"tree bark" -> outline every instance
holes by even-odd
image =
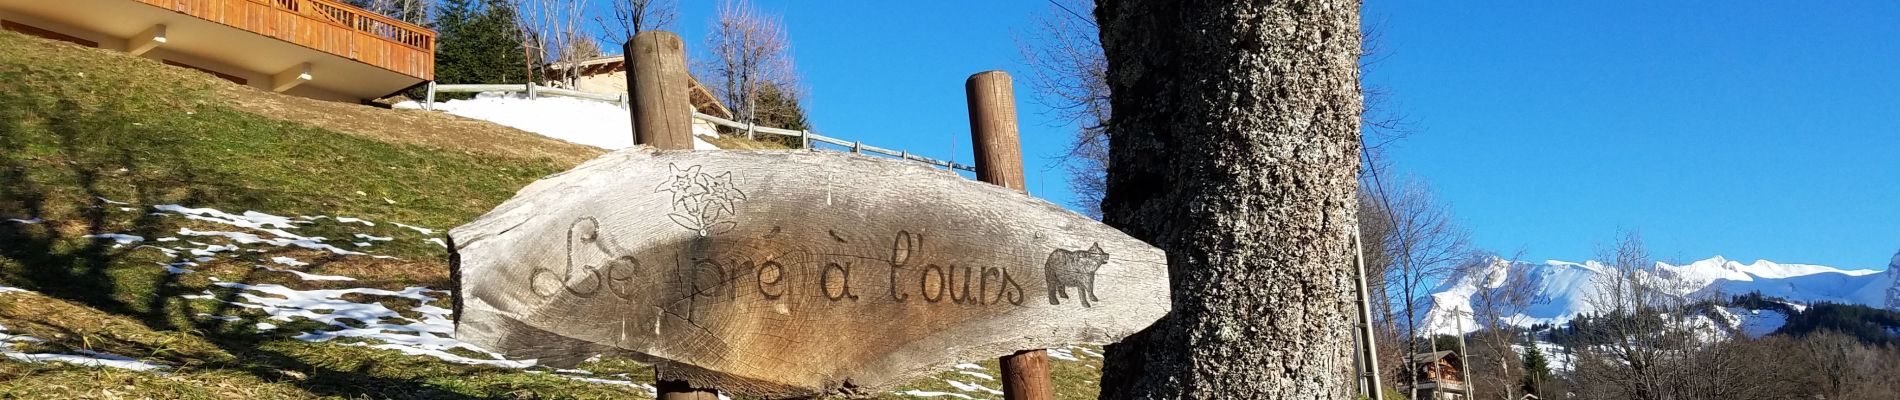
[[[1356,60],[1361,50],[1357,0],[1265,1],[1099,0],[1096,12],[1107,62],[1112,111],[1108,130],[1111,162],[1103,207],[1105,222],[1168,253],[1173,312],[1146,330],[1108,348],[1101,399],[1272,398],[1337,399],[1351,396],[1351,233],[1356,223],[1355,179],[1359,164],[1361,101]]]

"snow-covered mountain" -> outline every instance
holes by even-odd
[[[1682,265],[1657,263],[1653,270],[1638,271],[1638,279],[1655,282],[1671,295],[1704,298],[1755,292],[1796,302],[1796,307],[1815,302],[1849,303],[1900,311],[1900,254],[1896,253],[1886,270],[1846,269],[1818,265],[1784,264],[1761,260],[1746,264],[1718,256]],[[1535,294],[1531,305],[1511,318],[1513,324],[1524,326],[1541,323],[1562,324],[1579,315],[1595,312],[1592,301],[1598,299],[1612,273],[1610,267],[1597,261],[1578,263],[1552,260],[1541,263],[1514,263],[1495,259],[1490,265],[1450,279],[1433,290],[1427,299],[1432,305],[1422,316],[1421,323],[1427,331],[1447,333],[1477,330],[1471,315],[1471,298],[1480,286],[1488,288],[1500,287],[1510,279],[1529,279]],[[1756,335],[1774,330],[1786,316],[1739,309],[1726,309],[1723,313],[1734,316],[1727,323]]]

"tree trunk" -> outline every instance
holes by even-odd
[[[1108,186],[1103,206],[1105,222],[1168,253],[1173,311],[1150,328],[1109,348],[1101,395],[1103,399],[1276,398],[1339,399],[1351,396],[1351,231],[1355,228],[1361,104],[1356,63],[1360,50],[1358,2],[1345,0],[1280,1],[1100,0],[1097,8],[1112,100]]]

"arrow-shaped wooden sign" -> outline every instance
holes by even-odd
[[[872,392],[946,368],[954,363],[1079,342],[1113,342],[1150,325],[1170,309],[1165,254],[1101,223],[1024,194],[904,161],[828,152],[660,151],[640,147],[619,151],[534,183],[482,218],[450,231],[457,282],[457,338],[512,356],[559,366],[602,352],[623,352],[656,364],[662,376],[733,393],[776,398]]]

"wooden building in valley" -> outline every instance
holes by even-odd
[[[1454,351],[1446,350],[1427,353],[1414,354],[1409,361],[1413,363],[1417,372],[1410,380],[1407,392],[1416,394],[1415,400],[1464,400],[1469,398],[1469,385],[1464,379],[1463,373],[1465,364],[1461,356]]]

